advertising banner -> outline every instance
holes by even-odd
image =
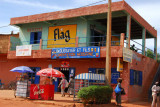
[[[49,27],[48,40],[47,48],[67,47],[75,47],[76,37],[77,25],[65,25],[63,26],[59,26]]]
[[[69,61],[62,61],[61,63],[61,67],[67,67],[65,68],[69,67]]]
[[[117,71],[122,72],[123,72],[123,59],[121,58],[117,58]]]
[[[132,63],[132,50],[128,49],[124,47],[123,50],[123,61],[129,62]]]
[[[56,48],[52,49],[51,54],[51,59],[55,59],[60,58],[58,59],[67,58],[100,58],[100,47],[96,47],[92,46],[94,47],[84,47],[70,48]]]
[[[114,46],[119,46],[120,44],[120,37],[112,35],[111,38],[111,42],[112,40],[111,45]]]
[[[34,99],[45,100],[54,100],[54,85],[41,85],[31,84],[30,91],[30,99]]]
[[[33,45],[24,45],[20,46],[16,46],[16,56],[31,56],[32,46]]]

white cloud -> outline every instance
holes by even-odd
[[[61,10],[64,8],[54,5],[50,5],[44,4],[36,1],[32,2],[34,1],[30,2],[25,0],[2,0],[5,2],[12,3],[16,4],[29,6],[41,8],[52,9],[57,10]]]
[[[152,4],[146,3],[143,5],[144,4],[137,5],[133,5],[133,7],[142,17],[154,27],[157,29],[158,27],[159,29],[159,25],[156,23],[159,22],[160,16],[159,9],[160,11],[160,2],[153,2]]]
[[[12,30],[14,33],[15,33],[19,32],[19,28],[15,26],[10,26],[9,23],[5,23],[1,21],[0,22],[0,28],[1,26],[0,30],[0,34],[10,34]]]
[[[139,16],[141,16],[152,26],[157,30],[158,34],[157,44],[158,48],[158,50],[156,51],[160,52],[160,42],[159,43],[158,41],[160,41],[160,36],[159,37],[160,32],[159,34],[160,28],[159,20],[160,18],[160,11],[159,13],[160,7],[160,1],[155,2],[149,3],[146,2],[142,4],[141,3],[139,4],[137,3],[131,6],[141,15]],[[146,46],[149,48],[153,49],[154,47],[154,41],[152,40],[147,40],[146,42]]]

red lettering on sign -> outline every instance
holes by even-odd
[[[40,28],[31,28],[27,29],[27,32],[35,32],[42,31],[42,27]]]

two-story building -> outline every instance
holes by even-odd
[[[107,25],[107,4],[100,4],[102,5],[97,5],[67,10],[53,12],[21,17],[11,18],[10,24],[20,27],[20,33],[19,38],[10,37],[9,51],[7,57],[10,60],[7,64],[4,69],[7,75],[14,74],[8,71],[17,66],[25,65],[33,68],[35,72],[41,69],[51,67],[59,70],[65,74],[68,81],[71,74],[72,75],[77,75],[81,73],[92,73],[105,74],[106,43]],[[118,77],[122,77],[124,80],[122,84],[126,91],[126,95],[122,97],[126,100],[135,100],[145,98],[147,97],[148,91],[158,67],[158,63],[153,59],[149,58],[145,56],[146,46],[146,38],[154,38],[154,46],[155,58],[156,60],[157,46],[157,31],[147,22],[131,7],[124,1],[112,3],[112,25],[111,58],[111,68],[112,66],[111,75],[111,83],[114,88]],[[130,39],[142,39],[141,53],[136,52],[130,50]],[[32,73],[32,83],[39,83],[39,77]],[[122,60],[122,65],[121,72],[117,71],[117,66],[119,67],[117,63],[118,59]],[[55,85],[55,91],[58,91],[57,87],[60,79],[57,79]],[[7,79],[12,81],[14,77],[12,77]]]

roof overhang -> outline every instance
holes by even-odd
[[[28,23],[40,22],[44,21],[55,20],[62,19],[71,18],[83,16],[94,15],[103,13],[107,13],[108,11],[108,4],[100,4],[102,5],[97,5],[86,7],[79,8],[67,10],[53,12],[40,14],[33,15],[21,17],[11,18],[10,24],[13,25],[23,24]],[[121,1],[117,2],[113,2],[112,5],[112,11],[125,11],[129,14],[140,24],[149,32],[155,37],[157,37],[157,31],[146,21],[130,6],[124,1]]]

